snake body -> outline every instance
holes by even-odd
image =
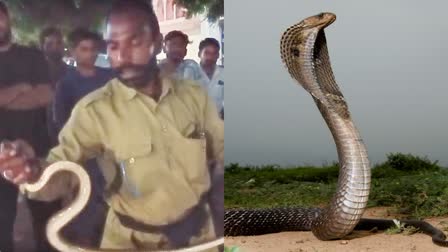
[[[59,172],[66,171],[71,172],[77,176],[80,182],[79,191],[76,197],[72,203],[54,215],[48,222],[46,232],[50,244],[60,251],[67,252],[113,252],[122,251],[120,252],[133,251],[172,252],[198,252],[222,245],[224,242],[224,238],[220,238],[203,244],[197,245],[191,247],[174,250],[147,250],[125,249],[100,249],[80,247],[67,241],[61,234],[61,229],[66,225],[82,211],[88,202],[91,191],[91,184],[89,176],[85,170],[82,167],[75,163],[67,161],[60,161],[48,166],[44,171],[38,181],[32,184],[25,184],[23,188],[30,192],[36,192],[42,189],[47,183],[53,175]]]
[[[227,235],[240,233],[237,227],[242,227],[252,229],[265,229],[260,226],[276,226],[281,229],[286,225],[287,231],[294,227],[305,230],[311,229],[315,236],[322,240],[329,240],[343,237],[352,231],[362,216],[368,200],[370,185],[370,167],[366,148],[352,120],[345,100],[334,79],[329,61],[323,29],[336,19],[331,13],[308,18],[286,30],[281,39],[281,56],[290,74],[301,84],[304,89],[310,93],[332,134],[337,148],[340,166],[341,167],[337,186],[337,191],[328,207],[322,210],[298,208],[278,209],[228,210],[225,214],[225,231]],[[251,219],[249,223],[235,225],[234,221],[239,221]],[[283,224],[271,222],[280,220]]]
[[[291,76],[310,94],[328,127],[333,137],[337,150],[340,168],[337,185],[337,189],[328,207],[322,209],[318,208],[303,208],[299,207],[258,209],[229,209],[225,211],[224,229],[226,236],[249,235],[257,235],[285,231],[311,231],[319,240],[331,240],[344,237],[355,229],[386,228],[394,226],[394,222],[390,220],[361,219],[368,201],[371,179],[371,170],[365,145],[351,117],[347,103],[335,80],[330,62],[324,29],[335,21],[336,17],[333,13],[323,13],[307,18],[287,29],[282,35],[280,45],[282,60]],[[424,221],[401,221],[406,225],[416,226],[426,233],[432,236],[435,243],[446,246],[445,235]]]

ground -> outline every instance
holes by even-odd
[[[229,247],[238,246],[240,252],[331,252],[394,252],[399,251],[408,252],[429,252],[448,251],[448,248],[440,247],[432,243],[431,237],[427,235],[419,233],[411,235],[398,234],[388,235],[383,232],[372,233],[363,231],[356,231],[344,240],[330,241],[321,241],[315,238],[311,232],[287,232],[257,236],[247,237],[226,237],[225,245]],[[367,209],[364,216],[371,218],[387,218],[394,219],[388,213],[388,208],[380,207]],[[444,227],[439,223],[443,221],[448,221],[448,217],[440,217],[424,219],[441,230]]]

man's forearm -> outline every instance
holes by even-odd
[[[4,88],[0,88],[0,107],[4,107],[11,103],[14,100],[24,92],[26,91],[26,89],[25,85],[21,84],[17,85],[15,85],[11,87]]]
[[[53,95],[53,91],[49,85],[44,84],[40,84],[33,88],[28,91],[21,94],[15,99],[7,105],[5,107],[12,110],[25,110],[38,108],[43,107],[49,105],[52,99]]]

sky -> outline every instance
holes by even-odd
[[[373,165],[386,160],[388,154],[396,152],[408,153],[424,157],[448,167],[448,25],[446,21],[447,1],[433,1],[429,4],[423,1],[308,1],[286,0],[267,1],[247,0],[225,0],[225,15],[226,36],[225,41],[226,63],[225,158],[226,164],[235,163],[242,165],[268,165],[275,164],[283,166],[320,165],[337,161],[336,147],[329,130],[310,95],[290,77],[280,58],[280,37],[287,28],[305,18],[323,12],[331,12],[337,15],[336,21],[325,30],[330,58],[336,80],[347,101],[353,119],[366,145],[370,160]]]

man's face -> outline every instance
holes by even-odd
[[[219,51],[217,47],[212,45],[207,45],[209,46],[205,46],[200,52],[199,56],[201,60],[201,63],[205,65],[215,65],[219,57]]]
[[[170,59],[174,61],[182,61],[186,55],[187,53],[187,43],[185,43],[184,39],[178,36],[171,39],[165,42],[164,52],[166,53],[168,59]]]
[[[8,16],[4,13],[0,11],[0,46],[8,44],[11,40],[11,33],[10,20]]]
[[[94,67],[95,62],[97,58],[98,52],[99,54],[97,42],[93,40],[83,40],[78,43],[76,47],[72,49],[72,55],[79,66],[80,65],[81,65],[85,67]]]
[[[157,63],[155,60],[156,55],[159,51],[161,46],[161,36],[153,37],[149,26],[145,21],[146,17],[142,14],[130,13],[120,14],[111,15],[108,22],[105,38],[107,45],[107,50],[110,63],[112,68],[116,70],[119,79],[127,85],[135,87],[142,87],[148,84],[149,81],[154,78],[154,71],[157,67]]]
[[[46,56],[51,59],[57,61],[61,60],[63,56],[64,50],[63,40],[61,36],[57,35],[51,35],[46,37],[45,37],[42,45],[42,49]]]

